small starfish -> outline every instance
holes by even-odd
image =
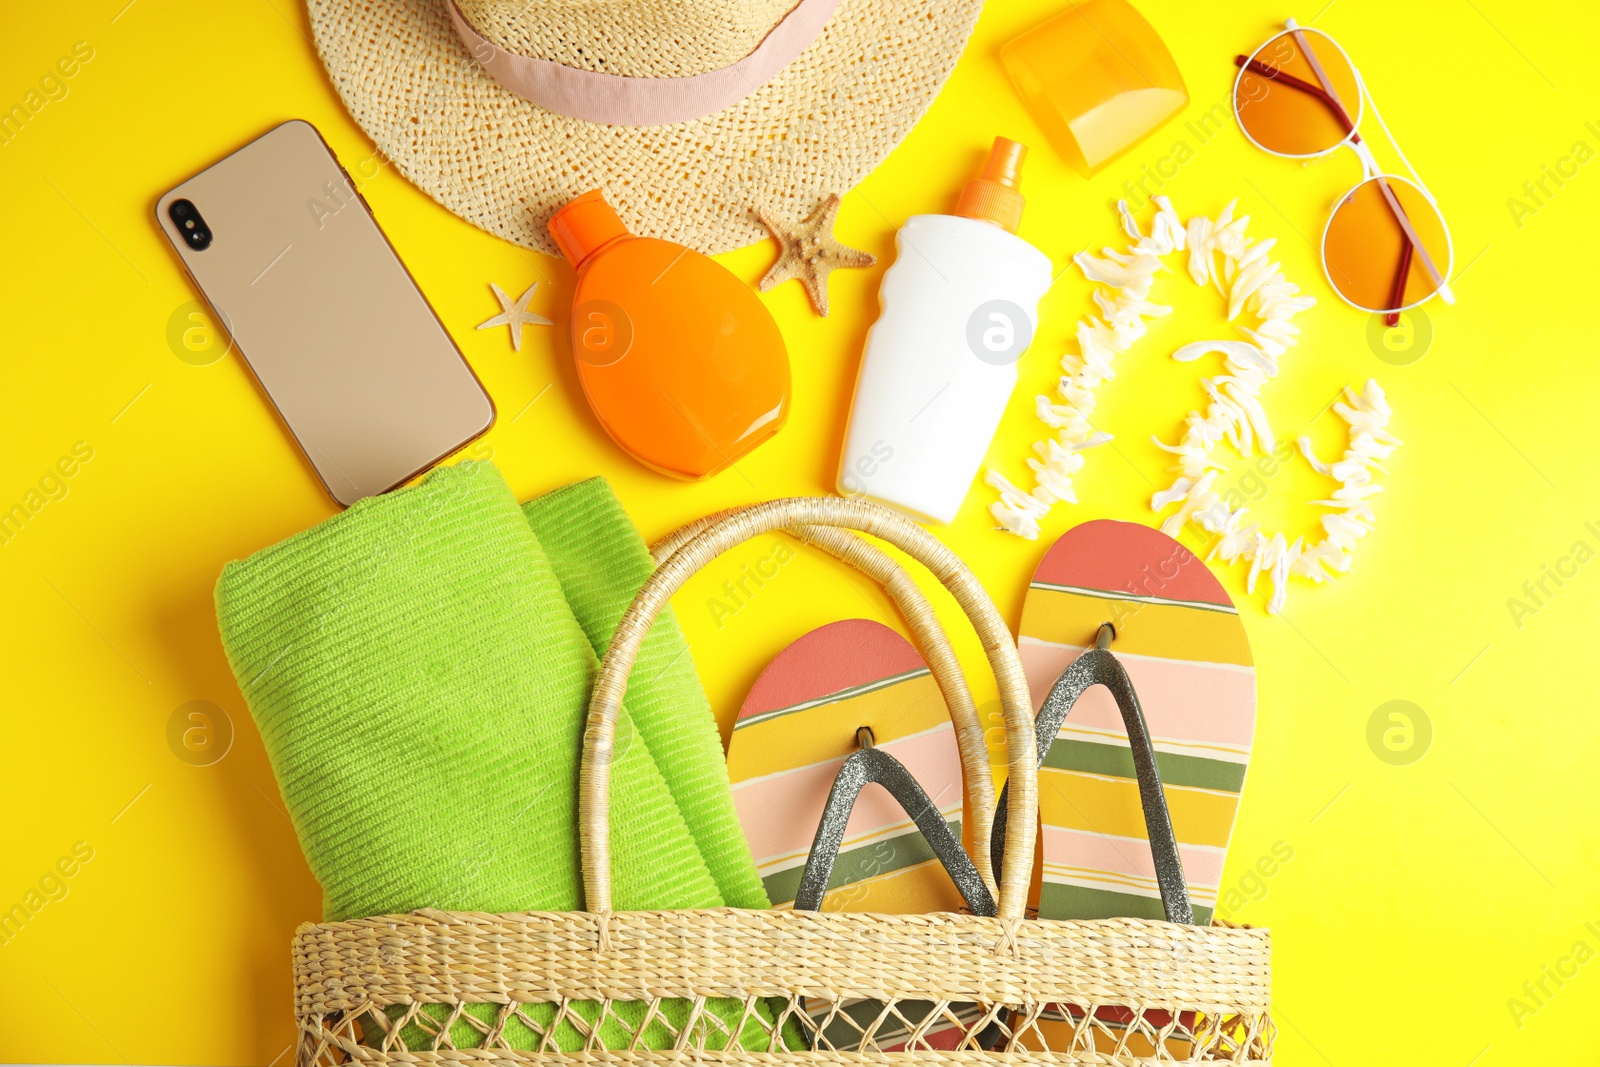
[[[524,325],[553,325],[552,320],[528,310],[528,304],[539,286],[537,281],[514,302],[495,284],[491,282],[490,286],[502,308],[502,313],[493,317],[478,325],[477,329],[481,330],[502,326],[509,326],[511,330],[511,341],[514,352],[519,350]]]
[[[772,218],[765,209],[756,208],[756,216],[780,244],[780,256],[759,283],[759,289],[764,292],[789,279],[798,279],[804,285],[814,309],[822,316],[828,315],[827,275],[834,269],[868,267],[876,262],[876,256],[840,244],[831,234],[841,201],[837,194],[831,194],[802,223],[792,226]]]

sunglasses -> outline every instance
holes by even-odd
[[[1283,157],[1309,160],[1348,145],[1362,162],[1363,179],[1337,202],[1325,227],[1321,248],[1323,267],[1331,285],[1345,301],[1362,310],[1385,315],[1387,325],[1398,325],[1400,313],[1439,295],[1448,305],[1455,302],[1447,281],[1453,265],[1453,245],[1440,209],[1388,130],[1359,73],[1341,47],[1325,32],[1300,26],[1290,18],[1285,31],[1269,39],[1252,54],[1234,58],[1239,70],[1233,93],[1233,110],[1243,132],[1257,147]],[[1383,173],[1357,126],[1368,107],[1412,177]]]

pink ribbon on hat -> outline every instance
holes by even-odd
[[[727,67],[687,77],[633,77],[589,71],[508,51],[482,37],[463,16],[454,0],[448,4],[456,31],[480,65],[504,88],[540,107],[576,119],[613,125],[640,126],[678,123],[700,118],[735,104],[762,86],[802,53],[819,34],[840,0],[800,0],[752,52]]]

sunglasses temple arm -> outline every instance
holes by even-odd
[[[1288,19],[1287,26],[1325,92],[1343,109],[1343,104],[1335,87],[1298,24],[1292,19]]]
[[[1415,244],[1416,248],[1431,279],[1435,282],[1436,292],[1446,304],[1454,304],[1455,299],[1446,279],[1441,274],[1434,263],[1426,247],[1417,240],[1417,235],[1409,229],[1403,212],[1394,198],[1390,197],[1390,207],[1397,212],[1396,220],[1406,232],[1407,240]],[[1356,76],[1362,93],[1375,118],[1392,148],[1410,173],[1414,182],[1438,211],[1434,198],[1386,124],[1375,100],[1365,85],[1358,70]],[[1364,144],[1353,146],[1374,175],[1381,173],[1377,166],[1376,161]],[[1388,193],[1386,182],[1383,190]],[[1442,212],[1439,217],[1443,224]]]
[[[1444,292],[1447,288],[1446,280],[1441,274],[1413,226],[1410,219],[1385,178],[1379,175],[1375,180],[1392,214],[1402,231],[1406,247],[1403,261],[1403,272],[1396,282],[1396,286],[1403,291],[1405,279],[1404,272],[1409,270],[1411,254],[1413,248],[1437,290]],[[1397,302],[1393,306],[1398,309],[1402,303]]]
[[[1241,54],[1234,57],[1235,64],[1265,78],[1316,97],[1330,109],[1348,134],[1359,140],[1353,121],[1342,105],[1322,88],[1285,72],[1275,66]]]
[[[1397,309],[1404,305],[1404,295],[1413,256],[1414,244],[1408,239],[1402,245],[1399,261],[1391,291],[1390,307]],[[1385,325],[1391,327],[1398,325],[1400,316],[1398,311],[1389,311],[1384,318]]]

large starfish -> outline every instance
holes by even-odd
[[[834,269],[867,267],[876,262],[876,256],[840,244],[833,236],[832,229],[841,202],[838,194],[830,194],[811,215],[797,225],[787,224],[774,218],[763,208],[756,208],[757,217],[780,244],[780,256],[759,283],[759,289],[764,292],[789,279],[798,279],[804,285],[814,309],[822,316],[828,315],[827,275]]]

